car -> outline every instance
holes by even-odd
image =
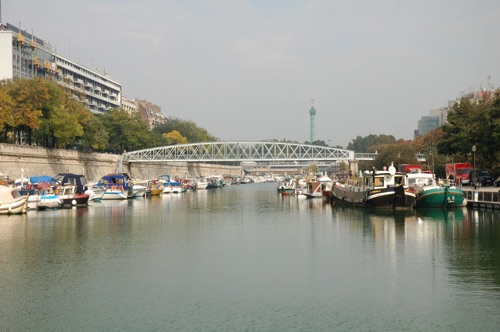
[[[477,170],[476,173],[476,184],[482,186],[487,186],[492,185],[494,184],[494,180],[493,178],[487,170]],[[471,179],[471,184],[473,184],[472,180],[474,179],[474,170],[469,171],[469,179]]]

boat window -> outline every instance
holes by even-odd
[[[380,177],[376,177],[375,180],[374,186],[376,187],[380,187],[384,186],[384,178]]]
[[[398,176],[396,177],[395,178],[395,185],[402,185],[404,183],[403,178],[402,176]]]

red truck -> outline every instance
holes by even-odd
[[[470,163],[448,163],[445,168],[446,170],[446,177],[451,180],[455,180],[455,184],[459,184],[468,185],[470,184],[470,180],[469,176],[470,172],[472,169],[472,167]]]
[[[421,172],[421,165],[419,164],[400,164],[398,167],[398,171],[402,173],[417,173]]]

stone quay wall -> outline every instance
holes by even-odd
[[[157,162],[123,163],[119,170],[121,155],[98,153],[83,153],[78,151],[61,149],[52,149],[22,145],[0,144],[0,173],[8,175],[10,179],[41,175],[54,176],[59,173],[75,173],[85,175],[88,181],[96,181],[106,174],[116,172],[127,172],[131,178],[144,179],[154,179],[163,174],[197,177],[206,176],[212,174],[228,174],[232,176],[240,176],[242,171],[240,166],[228,166],[211,164],[178,162]]]

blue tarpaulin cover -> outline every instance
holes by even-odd
[[[51,182],[53,177],[51,176],[34,176],[30,177],[30,181],[32,184],[45,183],[43,182],[49,183]]]

